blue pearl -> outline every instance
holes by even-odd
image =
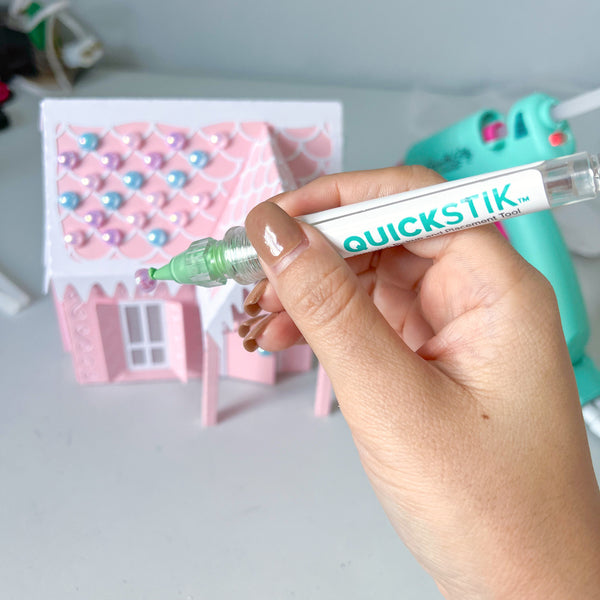
[[[176,188],[181,188],[186,184],[187,180],[187,176],[185,172],[178,170],[172,170],[167,176],[167,182],[171,187]]]
[[[94,133],[84,133],[79,136],[78,140],[78,144],[80,148],[84,150],[91,151],[95,150],[98,146],[99,140],[98,136]]]
[[[131,171],[126,173],[123,177],[123,182],[128,188],[138,190],[142,185],[144,180],[143,175],[139,172],[135,171]]]
[[[263,349],[259,347],[258,350],[257,350],[260,355],[265,356],[270,356],[272,353]]]
[[[147,236],[147,240],[154,246],[162,246],[166,243],[168,239],[168,235],[166,231],[162,229],[157,228],[150,231]]]
[[[189,155],[188,159],[191,165],[195,167],[200,169],[205,167],[209,160],[209,156],[206,152],[199,150],[193,152]]]
[[[58,200],[61,206],[67,209],[71,210],[76,209],[80,202],[80,196],[76,193],[71,191],[67,191],[60,195]]]
[[[121,205],[123,201],[122,195],[117,192],[112,191],[106,193],[102,195],[101,200],[102,204],[107,208],[113,210],[117,210]]]

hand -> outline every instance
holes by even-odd
[[[556,301],[549,283],[514,251],[493,226],[475,228],[343,260],[316,230],[289,217],[398,192],[440,182],[438,175],[422,168],[407,167],[326,177],[255,207],[246,220],[247,235],[259,254],[268,278],[252,291],[246,305],[250,315],[264,309],[271,315],[255,318],[241,327],[247,349],[279,350],[306,339],[331,378],[340,408],[350,428],[363,465],[379,499],[396,530],[448,598],[600,598],[600,498],[590,458],[574,377],[562,332]]]

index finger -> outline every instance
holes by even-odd
[[[280,194],[271,199],[291,216],[299,216],[402,192],[415,190],[419,188],[436,184],[444,181],[442,177],[432,170],[419,166],[401,166],[374,170],[343,173],[324,176],[313,181],[296,190]]]

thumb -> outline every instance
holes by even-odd
[[[315,353],[330,377],[341,408],[347,419],[350,414],[364,424],[366,416],[380,414],[390,417],[390,385],[401,384],[403,389],[415,391],[420,398],[429,396],[422,387],[431,385],[433,368],[408,348],[380,313],[346,262],[317,230],[292,218],[273,202],[265,202],[252,209],[246,220],[246,232],[262,263],[263,267],[283,306]],[[399,418],[403,407],[394,407],[395,416]],[[361,398],[359,403],[351,399]]]

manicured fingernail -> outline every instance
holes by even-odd
[[[267,201],[256,206],[249,214],[246,220],[246,231],[249,239],[261,259],[277,274],[281,272],[308,246],[308,241],[298,222],[292,218],[274,203]]]
[[[268,280],[266,279],[261,279],[250,292],[244,301],[243,308],[248,315],[252,317],[258,315],[261,310],[259,303],[262,296],[267,286]]]
[[[249,352],[254,352],[259,346],[257,340],[263,333],[270,322],[277,316],[275,312],[262,318],[255,324],[251,327],[250,331],[243,340],[243,348]]]
[[[254,317],[243,322],[239,326],[237,332],[240,337],[245,338],[247,334],[251,331],[252,327],[262,319],[264,318],[264,314],[260,316]]]

